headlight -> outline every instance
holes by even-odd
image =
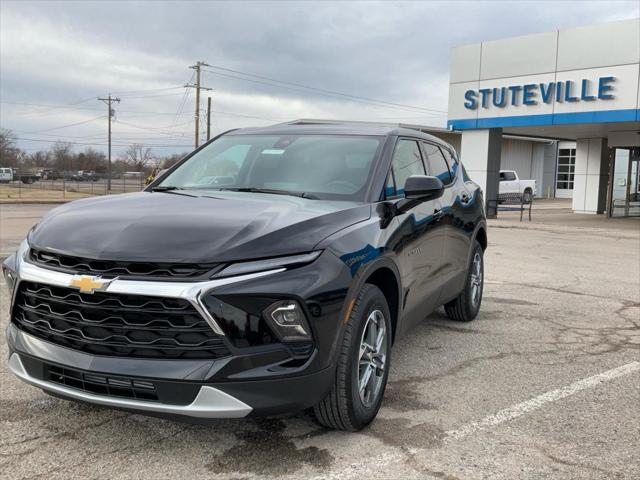
[[[321,251],[315,251],[309,253],[275,258],[255,261],[241,262],[232,264],[214,275],[214,278],[226,277],[231,276],[240,275],[281,268],[289,268],[295,266],[299,266],[313,262],[321,253]]]
[[[310,330],[304,313],[298,302],[291,300],[283,300],[274,303],[265,310],[265,316],[282,342],[303,341],[307,341],[311,339]]]
[[[6,258],[2,265],[2,272],[6,282],[9,292],[12,292],[17,281],[19,268],[20,263],[25,259],[29,250],[29,246],[26,238],[20,245],[16,253]]]
[[[5,279],[6,284],[10,292],[12,292],[17,279],[17,274],[15,270],[15,255],[11,255],[3,262],[2,267],[2,272]]]

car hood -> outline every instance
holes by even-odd
[[[143,192],[79,200],[56,208],[47,214],[29,235],[29,241],[32,246],[70,255],[105,260],[172,262],[224,262],[291,254],[311,251],[324,238],[355,223],[368,219],[371,213],[370,205],[362,203],[315,200],[283,195],[217,191],[179,193]]]

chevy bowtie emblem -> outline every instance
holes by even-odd
[[[74,275],[69,284],[71,287],[75,287],[79,289],[79,291],[83,293],[92,294],[96,291],[105,289],[112,280],[104,280],[97,276],[81,275]]]

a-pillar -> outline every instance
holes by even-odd
[[[497,201],[498,192],[502,137],[502,129],[498,128],[491,129],[471,130],[463,130],[462,134],[460,158],[467,172],[471,179],[482,187],[484,193],[485,205],[485,209],[488,214],[492,212],[487,211],[486,206],[489,201]]]
[[[603,213],[606,208],[606,197],[607,191],[609,152],[606,138],[577,139],[572,208],[574,212],[596,214]]]

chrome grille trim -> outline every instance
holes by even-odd
[[[104,292],[131,295],[142,295],[155,297],[178,298],[189,301],[211,327],[215,333],[221,336],[226,335],[215,319],[205,307],[201,297],[217,287],[254,279],[282,272],[285,267],[266,271],[200,282],[183,282],[149,281],[128,280],[117,277],[110,282]],[[18,270],[18,282],[27,281],[68,288],[74,275],[67,273],[46,269],[21,260]]]

